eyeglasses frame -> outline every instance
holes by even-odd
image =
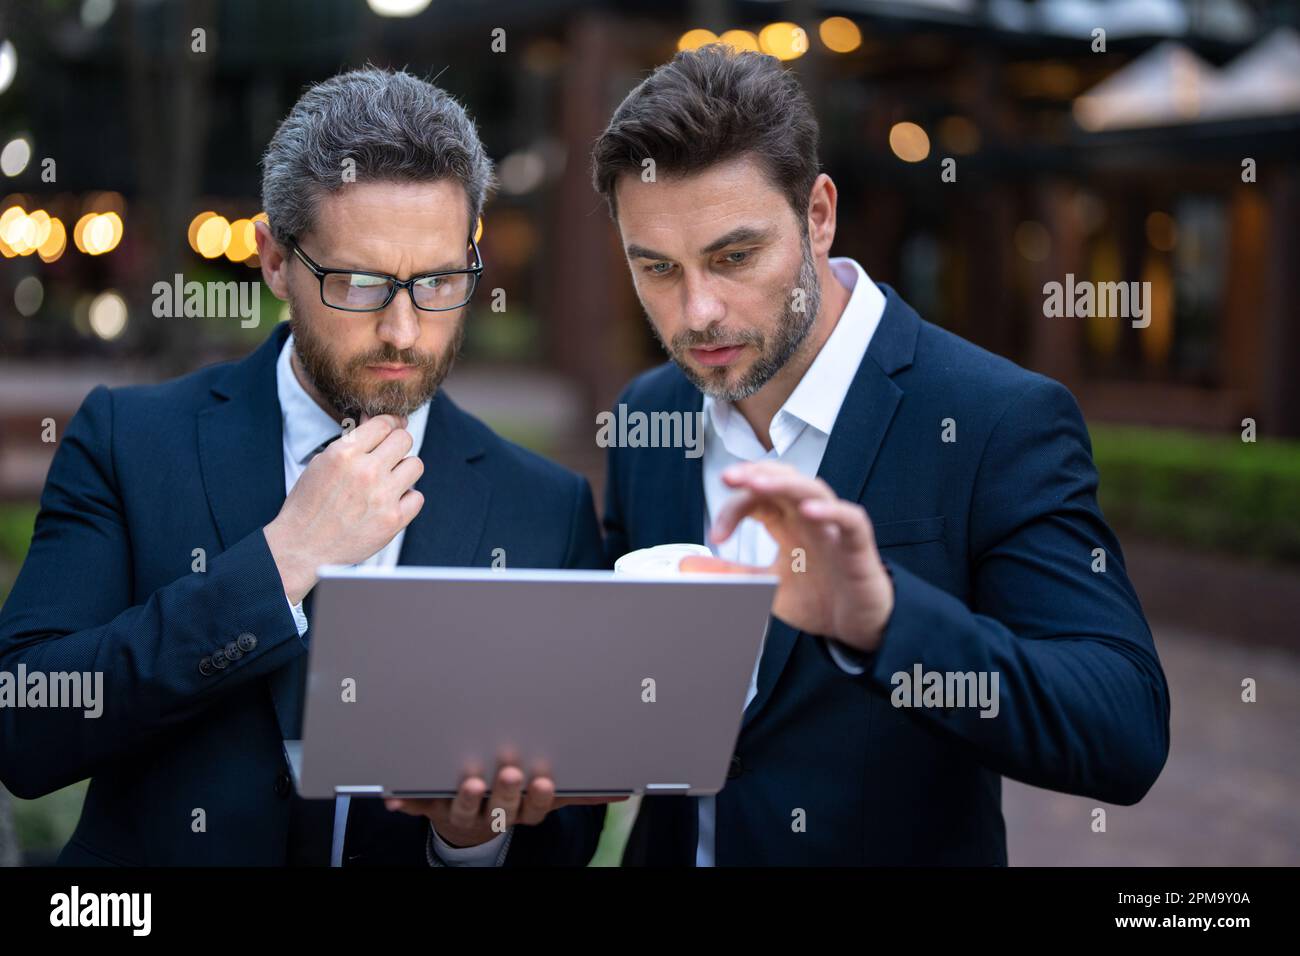
[[[288,237],[289,246],[303,263],[318,279],[322,304],[336,310],[362,313],[381,311],[389,305],[400,288],[405,288],[415,308],[421,311],[436,312],[454,311],[467,305],[476,290],[484,268],[480,251],[472,234],[468,241],[474,253],[475,265],[465,269],[429,272],[413,276],[404,281],[390,274],[357,269],[341,269],[322,267],[304,252],[294,236]],[[346,274],[365,275],[389,280],[389,294],[383,303],[375,307],[362,309],[342,307],[326,302],[324,295],[324,278],[330,274]],[[473,277],[473,283],[465,300],[457,305],[444,308],[431,308],[420,306],[414,298],[414,283],[429,278],[470,273]]]

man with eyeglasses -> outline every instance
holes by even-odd
[[[0,670],[104,672],[102,716],[86,721],[81,710],[0,708],[0,780],[20,798],[33,798],[91,777],[81,819],[59,862],[77,865],[417,865],[586,864],[594,851],[605,811],[595,800],[557,800],[554,780],[499,766],[492,782],[468,777],[453,800],[301,800],[292,789],[282,742],[300,737],[312,590],[320,564],[485,566],[503,548],[512,567],[603,568],[601,541],[588,482],[498,437],[439,391],[464,338],[466,311],[484,267],[473,235],[493,173],[471,120],[451,96],[405,73],[366,69],[334,77],[306,91],[277,130],[263,159],[263,199],[268,219],[255,227],[263,278],[291,314],[250,357],[157,385],[92,390],[70,423],[50,468],[29,554],[0,618]],[[394,734],[439,733],[436,727],[409,727],[394,713]]]

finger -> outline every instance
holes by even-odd
[[[401,415],[392,415],[399,427],[405,428],[407,424],[408,420],[407,416]],[[360,420],[358,424],[364,424],[368,421],[379,416],[373,416],[363,412],[360,415]]]
[[[443,803],[450,803],[450,800],[384,798],[384,804],[386,809],[392,812],[399,812],[415,816],[423,816],[428,817],[433,811],[436,804]]]
[[[341,449],[353,449],[362,454],[369,453],[389,436],[393,430],[400,427],[398,417],[390,415],[381,415],[367,420],[362,424],[345,432],[341,439],[325,450],[327,454],[337,446]]]
[[[417,456],[413,455],[404,458],[391,470],[385,479],[390,486],[404,491],[414,486],[422,475],[425,467],[422,459]]]
[[[791,468],[754,469],[735,479],[735,487],[768,497],[783,499],[783,503],[795,504],[811,498],[833,500],[837,497],[834,492],[822,479],[807,477]]]
[[[713,557],[693,555],[684,557],[679,563],[678,570],[687,573],[734,574],[764,574],[765,568],[750,566]]]
[[[505,810],[505,821],[507,826],[512,825],[519,812],[524,780],[524,774],[516,767],[507,765],[500,768],[489,801],[489,814],[491,815],[498,809]]]
[[[710,532],[710,538],[713,543],[720,544],[729,538],[743,519],[747,517],[753,517],[764,522],[773,531],[772,525],[781,517],[781,512],[776,503],[776,499],[752,491],[739,493],[726,501],[718,513]]]
[[[736,487],[750,480],[756,476],[773,475],[800,474],[793,466],[784,463],[772,461],[755,461],[731,465],[722,472],[723,482],[732,487]]]
[[[403,528],[410,523],[422,508],[424,501],[424,494],[412,488],[402,495],[398,503],[401,514]]]
[[[549,777],[539,776],[530,782],[524,795],[517,822],[526,825],[532,825],[541,822],[553,807],[555,796],[554,782]]]
[[[865,509],[856,503],[839,500],[832,501],[816,500],[808,500],[801,505],[801,513],[812,519],[826,522],[832,524],[838,528],[841,545],[850,551],[875,550],[874,530]]]
[[[412,450],[414,439],[410,432],[403,428],[398,427],[391,430],[385,437],[369,454],[381,463],[385,471],[390,471]]]
[[[481,777],[473,776],[462,781],[455,797],[452,801],[449,814],[449,823],[454,829],[469,830],[477,825],[487,787],[485,782]]]

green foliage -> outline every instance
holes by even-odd
[[[1237,437],[1214,436],[1163,429],[1095,425],[1091,430],[1096,464],[1101,477],[1099,499],[1107,518],[1118,528],[1193,547],[1286,562],[1300,562],[1300,442],[1269,441],[1243,442]]]

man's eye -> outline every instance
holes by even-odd
[[[749,257],[751,256],[751,252],[747,250],[737,251],[729,253],[724,257],[724,261],[729,264],[736,265],[743,264],[748,261]]]
[[[446,277],[442,276],[432,276],[418,280],[416,284],[419,286],[430,289],[439,289],[446,281]]]
[[[672,264],[665,262],[656,262],[647,267],[645,271],[654,276],[660,277],[669,274],[672,268]]]
[[[387,280],[382,277],[353,273],[350,277],[350,285],[356,287],[367,288],[386,284]]]

